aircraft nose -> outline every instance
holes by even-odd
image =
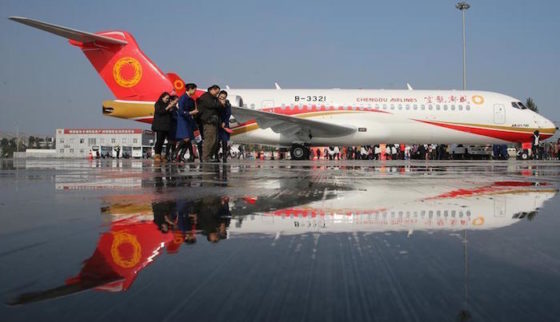
[[[543,129],[548,129],[546,130],[551,131],[551,133],[553,136],[557,129],[559,128],[552,121],[546,118],[542,117],[541,123]]]

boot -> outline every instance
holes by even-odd
[[[191,142],[190,141],[187,145],[187,148],[189,152],[189,157],[188,162],[194,162],[194,153],[193,146]]]
[[[184,141],[180,141],[174,151],[172,155],[172,160],[180,161],[181,152],[183,148],[185,142]]]
[[[185,158],[184,157],[185,154],[187,149],[186,143],[181,147],[179,152],[177,156],[177,161],[184,162],[185,162]]]
[[[161,156],[160,154],[155,154],[154,157],[154,162],[160,162],[162,161]]]

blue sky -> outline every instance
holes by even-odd
[[[149,127],[135,122],[102,117],[101,102],[114,97],[80,51],[61,38],[8,20],[8,15],[24,16],[87,31],[122,29],[132,33],[145,53],[164,71],[174,71],[187,81],[194,81],[202,87],[214,83],[235,88],[272,88],[275,81],[285,88],[371,88],[404,89],[407,81],[418,89],[461,89],[462,67],[461,16],[453,1],[434,0],[430,1],[214,1],[21,1],[2,0],[0,4],[0,53],[0,87],[0,131],[23,131],[33,134],[54,134],[54,129],[61,127]],[[468,88],[501,92],[524,100],[529,96],[534,99],[543,115],[560,123],[560,21],[557,17],[560,7],[560,1],[490,1],[472,0],[467,15],[467,68]]]

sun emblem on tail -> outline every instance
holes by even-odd
[[[142,248],[137,239],[136,236],[123,232],[114,233],[113,240],[111,247],[111,255],[114,263],[123,268],[131,268],[138,264],[141,258],[141,254]],[[128,251],[132,254],[127,254],[127,257],[122,252],[126,252],[120,249],[121,247],[125,247],[132,248]]]
[[[113,76],[116,83],[122,87],[129,88],[134,86],[138,84],[142,77],[142,67],[138,60],[131,57],[122,57],[114,64],[113,69]]]
[[[184,82],[178,79],[176,80],[175,80],[173,84],[175,89],[175,90],[179,91],[183,89],[184,87]]]

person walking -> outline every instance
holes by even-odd
[[[532,145],[532,149],[533,159],[538,159],[540,158],[539,151],[540,138],[540,134],[538,130],[535,130],[533,134]]]
[[[167,137],[166,152],[166,161],[171,162],[175,159],[173,157],[175,154],[177,142],[176,137],[177,126],[178,110],[178,103],[179,97],[176,95],[171,95],[170,100],[175,102],[170,111],[171,119],[169,130],[169,136]]]
[[[200,115],[200,119],[203,127],[203,138],[202,157],[201,161],[210,161],[210,156],[214,156],[217,142],[218,127],[220,123],[220,118],[219,113],[221,106],[217,98],[221,88],[217,85],[214,85],[209,87],[207,92],[202,95],[198,100],[198,107]]]
[[[221,122],[220,127],[218,133],[218,142],[221,147],[222,153],[222,159],[224,163],[226,162],[229,154],[229,147],[228,145],[230,137],[231,130],[229,128],[229,120],[231,116],[231,104],[227,99],[228,93],[224,90],[220,91],[218,96],[218,100],[222,108],[220,111],[220,116]],[[219,148],[215,150],[218,151]],[[218,157],[215,158],[218,159]]]
[[[196,91],[197,87],[194,83],[185,84],[186,91],[179,100],[177,115],[177,128],[175,136],[178,142],[174,156],[174,159],[178,161],[185,161],[184,155],[188,149],[189,153],[189,160],[190,162],[194,161],[194,153],[192,144],[192,140],[194,140],[194,131],[196,128],[196,124],[193,118],[198,113],[198,109],[196,107],[195,102],[192,96]]]
[[[169,132],[172,120],[172,110],[175,105],[177,101],[172,101],[169,93],[163,92],[160,96],[156,102],[154,106],[154,116],[151,129],[156,133],[156,141],[154,149],[155,151],[154,161],[158,162],[163,160],[161,154],[163,145],[166,139],[168,139],[170,133]]]

